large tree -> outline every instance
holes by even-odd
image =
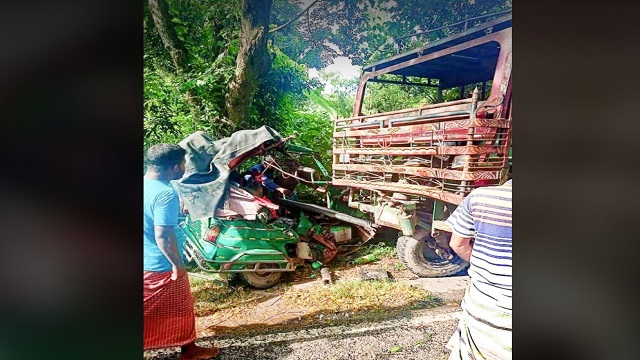
[[[176,72],[180,72],[186,68],[187,64],[187,54],[185,49],[177,35],[170,16],[166,0],[148,0],[149,7],[155,26],[160,37],[173,62]]]
[[[248,119],[249,111],[258,83],[270,69],[272,60],[267,51],[267,39],[269,27],[269,18],[273,0],[241,0],[242,15],[240,33],[240,45],[236,59],[236,67],[235,76],[229,85],[229,91],[225,104],[230,121],[235,124],[245,124]]]

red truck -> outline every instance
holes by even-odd
[[[368,214],[372,223],[400,230],[397,245],[398,256],[411,271],[421,277],[437,277],[455,274],[469,266],[449,248],[450,230],[443,222],[470,191],[481,186],[502,184],[511,177],[512,91],[512,19],[509,13],[411,51],[365,66],[360,78],[352,117],[334,120],[332,185],[345,188],[349,206]],[[436,102],[422,106],[379,113],[363,114],[363,106],[367,85],[372,82],[409,86],[434,87]],[[451,98],[457,89],[457,98]]]

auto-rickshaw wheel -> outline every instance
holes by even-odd
[[[262,270],[263,269],[271,269],[278,268],[278,264],[257,264],[258,269],[254,272],[245,272],[239,273],[241,278],[245,282],[250,286],[260,289],[266,289],[272,287],[277,284],[280,280],[282,276],[282,272],[273,272]]]

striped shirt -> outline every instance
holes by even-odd
[[[446,221],[453,233],[464,238],[474,238],[468,273],[471,281],[461,305],[465,314],[460,323],[459,328],[450,341],[448,347],[453,350],[450,359],[511,359],[512,303],[512,186],[510,180],[503,185],[477,188],[467,196]]]
[[[471,253],[470,266],[468,271],[472,284],[477,292],[484,296],[486,304],[499,311],[511,312],[512,308],[512,187],[510,180],[502,186],[481,187],[472,191],[446,221],[454,233],[465,238],[474,237],[473,249]]]

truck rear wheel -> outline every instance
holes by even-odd
[[[262,289],[266,289],[272,287],[277,284],[280,280],[283,272],[271,272],[267,270],[261,270],[263,269],[276,268],[279,266],[276,264],[257,264],[258,268],[255,272],[241,272],[240,275],[244,282],[251,286],[255,288]]]
[[[400,259],[411,272],[421,277],[442,277],[455,274],[463,270],[470,264],[457,255],[453,253],[454,257],[450,260],[443,259],[432,249],[426,243],[430,236],[429,231],[419,231],[411,237],[403,236],[403,255]]]

